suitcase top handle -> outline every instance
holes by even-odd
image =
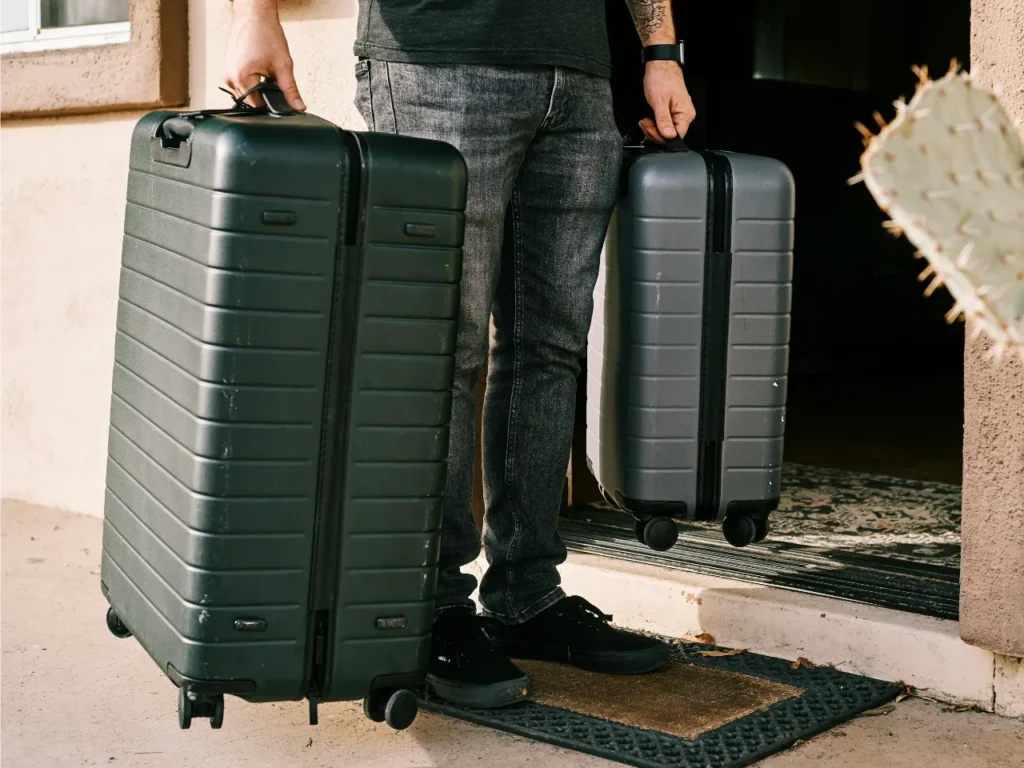
[[[645,138],[637,141],[635,137],[628,135],[624,137],[624,149],[643,152],[685,152],[689,150],[682,138],[678,137],[666,140],[661,144],[649,141]]]
[[[215,115],[264,114],[283,116],[294,114],[281,90],[273,80],[265,79],[258,84],[237,97],[225,88],[219,89],[229,94],[235,103],[231,108],[215,110],[203,110],[192,112],[183,112],[168,118],[158,125],[151,141],[151,157],[156,162],[183,167],[188,167],[191,161],[192,147],[192,138],[196,128],[196,122]],[[258,91],[263,95],[266,106],[258,108],[252,106],[245,102],[246,97]]]
[[[224,88],[219,89],[230,95],[235,103],[236,108],[242,110],[254,110],[258,109],[246,103],[245,99],[254,93],[261,93],[265,101],[267,110],[274,115],[280,116],[294,114],[294,110],[290,107],[285,96],[275,81],[269,78],[263,80],[240,95],[236,97]]]
[[[225,88],[218,88],[231,98],[235,103],[232,107],[221,109],[208,109],[185,112],[180,112],[175,119],[197,119],[201,120],[213,116],[223,116],[243,114],[270,114],[274,116],[285,116],[294,114],[283,93],[274,81],[269,79],[265,79],[237,97]],[[257,91],[263,95],[266,107],[254,107],[245,102],[246,98]]]

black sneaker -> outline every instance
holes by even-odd
[[[565,597],[524,624],[508,625],[493,620],[488,622],[486,630],[496,649],[513,658],[543,660],[569,664],[594,672],[625,675],[652,672],[670,661],[670,646],[657,639],[615,628],[609,624],[612,617],[603,613],[582,597]]]
[[[496,651],[482,629],[482,620],[469,609],[453,608],[440,612],[434,623],[431,661],[426,681],[430,688],[440,697],[454,704],[477,708],[499,708],[526,700],[531,695],[531,682],[528,676],[503,654]]]

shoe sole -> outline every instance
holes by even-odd
[[[527,675],[521,678],[484,685],[478,684],[462,684],[429,674],[426,677],[427,685],[441,698],[455,705],[483,709],[495,709],[508,706],[528,700],[532,694],[532,683]]]
[[[661,645],[634,651],[573,651],[540,644],[517,642],[511,643],[494,641],[494,648],[513,659],[538,660],[566,664],[593,672],[616,675],[634,675],[650,673],[670,662],[671,652],[668,646]]]

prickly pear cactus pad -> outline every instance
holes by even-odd
[[[951,71],[939,80],[929,80],[925,70],[918,70],[920,83],[910,103],[896,102],[897,116],[887,126],[876,112],[881,131],[876,137],[860,125],[867,147],[861,158],[862,172],[850,182],[863,181],[874,198],[891,219],[886,226],[895,233],[904,233],[928,262],[920,280],[929,280],[926,296],[944,284],[955,300],[946,320],[965,319],[975,336],[983,332],[994,342],[989,354],[999,360],[1008,351],[1024,357],[1024,153],[1020,133],[998,101],[997,94],[973,83],[969,74],[959,72],[955,62]]]

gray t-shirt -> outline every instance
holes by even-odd
[[[611,69],[604,0],[360,0],[355,55],[366,58],[412,63],[529,64],[570,66],[602,77],[610,77]]]

